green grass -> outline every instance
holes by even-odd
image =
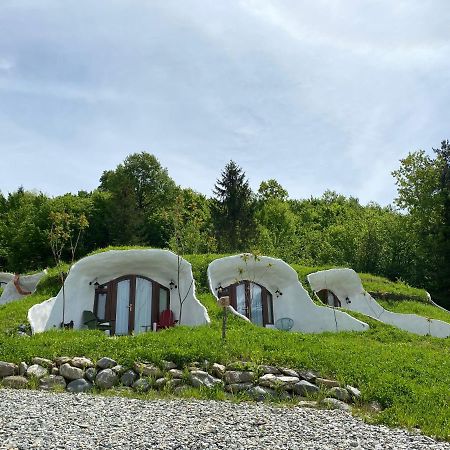
[[[193,361],[211,361],[225,363],[237,361],[247,361],[253,364],[277,364],[299,369],[310,369],[360,388],[364,402],[379,401],[385,409],[369,419],[375,422],[395,426],[420,427],[424,433],[450,440],[450,340],[416,336],[355,313],[352,314],[370,324],[370,330],[363,333],[348,332],[315,334],[288,333],[256,327],[233,316],[229,317],[229,326],[226,343],[221,342],[221,311],[206,286],[206,267],[216,255],[192,255],[187,258],[193,265],[199,299],[207,308],[212,321],[212,325],[197,327],[177,327],[156,333],[109,338],[99,331],[54,330],[27,338],[13,335],[18,324],[26,322],[26,315],[29,307],[55,294],[59,288],[56,271],[52,271],[40,285],[37,293],[20,301],[0,307],[0,360],[15,362],[28,361],[35,356],[47,357],[83,355],[95,359],[108,355],[126,366],[137,360],[159,362],[163,359],[186,365]],[[412,312],[449,321],[450,315],[434,307],[417,301],[381,303],[398,312]],[[222,393],[205,393],[192,390],[182,394],[202,398],[222,398]],[[400,284],[398,291],[405,292],[410,288]],[[314,268],[300,268],[303,274]]]

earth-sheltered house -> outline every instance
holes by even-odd
[[[427,318],[414,314],[402,314],[389,311],[383,308],[369,293],[364,290],[359,276],[354,270],[347,268],[340,269],[331,269],[312,273],[307,276],[308,281],[311,287],[318,297],[326,304],[333,306],[342,307],[350,310],[359,312],[385,323],[419,335],[429,335],[444,338],[450,336],[450,324],[439,320]]]
[[[282,260],[264,256],[259,257],[251,254],[242,254],[222,258],[212,261],[208,268],[208,279],[211,292],[218,298],[228,296],[230,301],[229,309],[235,314],[256,325],[272,328],[304,332],[317,333],[328,331],[363,331],[369,328],[367,324],[356,319],[344,312],[315,304],[301,284],[295,270]]]
[[[26,296],[20,292],[18,288],[14,282],[15,275],[11,273],[2,272],[0,275],[0,284],[3,288],[3,291],[0,297],[0,306],[20,299]],[[30,275],[20,275],[19,279],[20,287],[24,290],[30,292],[34,292],[38,284],[47,272],[45,270],[38,273]]]
[[[169,312],[174,321],[184,325],[200,325],[209,323],[209,317],[205,307],[200,303],[195,294],[195,285],[190,263],[168,250],[152,249],[140,250],[113,250],[88,256],[75,263],[71,268],[65,281],[64,286],[56,296],[30,308],[28,318],[34,333],[41,332],[64,325],[78,329],[88,327],[93,318],[101,325],[106,326],[111,335],[138,334],[156,329],[163,315]]]

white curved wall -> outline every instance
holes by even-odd
[[[357,273],[353,270],[348,268],[342,269],[331,269],[312,273],[307,276],[308,281],[312,289],[317,292],[323,289],[328,289],[335,293],[342,303],[342,307],[354,311],[360,312],[371,317],[404,330],[421,335],[431,335],[437,337],[445,337],[450,336],[450,324],[439,320],[429,319],[413,314],[406,314],[394,313],[386,310],[373,299],[364,289]],[[349,302],[345,300],[348,298]]]
[[[171,280],[177,283],[179,288],[171,290],[171,297],[170,306],[175,316],[175,320],[179,318],[180,306],[178,296],[179,289],[183,298],[188,293],[187,297],[183,304],[181,324],[186,325],[199,325],[209,323],[209,317],[205,307],[196,299],[191,264],[182,258],[180,268],[180,279],[178,283],[177,278],[178,256],[168,250],[152,249],[143,250],[112,250],[83,258],[73,265],[65,282],[65,314],[64,323],[74,320],[74,328],[82,328],[81,318],[84,310],[93,311],[94,306],[95,286],[89,283],[95,281],[102,284],[122,276],[131,274],[145,276],[168,288]],[[55,327],[59,327],[62,321],[63,298],[61,289],[57,296],[30,308],[28,316],[33,332],[41,332]]]
[[[285,317],[294,319],[293,331],[317,333],[327,331],[361,331],[369,329],[368,325],[343,312],[316,305],[302,286],[294,269],[282,260],[263,256],[256,259],[251,255],[236,255],[212,261],[208,268],[208,281],[211,292],[217,297],[217,289],[219,285],[225,287],[242,280],[249,280],[260,284],[269,290],[273,296],[273,305],[274,323],[278,319]],[[275,294],[276,289],[284,294],[277,298]],[[229,309],[238,316],[243,317],[230,306]]]
[[[17,291],[16,287],[13,282],[14,274],[8,273],[0,273],[0,282],[6,283],[4,289],[0,298],[0,305],[2,305],[22,298],[28,295],[22,295]],[[38,283],[46,273],[46,270],[32,275],[20,275],[20,286],[26,290],[32,292],[34,292]]]

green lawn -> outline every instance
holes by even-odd
[[[34,356],[50,357],[84,355],[94,359],[104,356],[113,357],[123,364],[130,364],[136,360],[159,362],[163,359],[172,360],[180,364],[206,360],[225,363],[238,360],[256,363],[279,364],[300,369],[310,369],[360,388],[364,402],[378,400],[385,409],[369,420],[396,426],[420,427],[427,434],[450,440],[450,340],[417,336],[378,322],[358,314],[353,315],[366,321],[371,327],[369,331],[362,333],[351,332],[312,334],[288,333],[256,327],[235,317],[230,317],[227,341],[223,344],[220,338],[221,312],[206,288],[206,268],[213,255],[189,257],[196,275],[199,298],[208,309],[213,324],[194,328],[180,327],[155,333],[109,338],[97,331],[51,331],[28,338],[13,336],[17,325],[26,321],[26,313],[30,306],[47,298],[58,290],[54,272],[41,285],[38,293],[23,300],[0,307],[0,360],[15,362],[28,361]],[[445,320],[445,312],[419,302],[406,301],[388,305],[389,309],[401,312],[417,312]]]

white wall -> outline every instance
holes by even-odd
[[[236,255],[212,261],[208,268],[208,279],[211,292],[217,297],[217,289],[219,285],[225,287],[242,280],[249,280],[262,285],[272,293],[273,301],[274,323],[278,319],[286,317],[294,319],[293,331],[298,331],[316,333],[327,331],[341,331],[346,330],[359,331],[368,330],[368,325],[341,311],[316,305],[302,286],[294,269],[282,260],[263,256],[257,259],[250,255]],[[277,298],[275,294],[276,289],[284,294]],[[243,317],[231,307],[230,311],[239,316]]]
[[[145,276],[167,287],[172,280],[178,285],[178,289],[172,290],[170,306],[175,315],[175,319],[179,319],[180,306],[178,296],[178,291],[184,296],[188,294],[183,306],[181,325],[199,325],[209,323],[209,317],[205,307],[196,299],[191,264],[182,258],[180,268],[180,279],[178,283],[177,276],[178,260],[177,255],[167,250],[153,249],[142,250],[113,250],[89,256],[80,260],[72,266],[65,282],[65,315],[64,322],[68,323],[73,319],[75,328],[82,328],[82,311],[87,310],[93,311],[94,306],[95,286],[88,283],[96,281],[102,284],[122,276],[131,274]],[[63,297],[61,289],[57,296],[30,308],[28,316],[33,332],[41,332],[54,327],[59,327],[62,320]]]
[[[315,292],[325,289],[329,289],[337,295],[341,302],[343,308],[359,312],[386,323],[416,334],[423,335],[431,335],[437,337],[445,337],[450,336],[450,324],[439,320],[429,319],[413,314],[406,314],[394,313],[386,310],[371,297],[364,289],[357,273],[351,269],[345,268],[343,269],[333,269],[316,272],[308,275],[307,277],[311,287]],[[346,297],[351,302],[346,301]]]
[[[28,295],[22,295],[18,292],[16,287],[13,282],[14,274],[8,273],[0,273],[0,280],[2,283],[6,282],[4,289],[0,298],[0,305],[2,305],[22,298]],[[23,289],[27,291],[34,292],[38,283],[46,273],[46,270],[32,275],[20,275],[20,285]]]

